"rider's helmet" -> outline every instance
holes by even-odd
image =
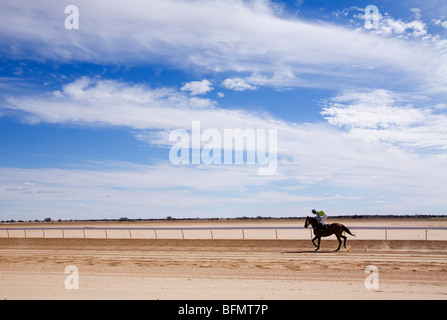
[[[313,214],[316,214],[316,210],[314,208],[312,211]]]

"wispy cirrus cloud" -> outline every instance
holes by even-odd
[[[121,211],[131,208],[137,217],[152,208],[163,218],[166,207],[182,216],[208,216],[211,206],[215,212],[238,206],[234,214],[250,212],[255,216],[262,214],[299,215],[296,209],[320,202],[342,210],[351,206],[351,213],[393,210],[424,210],[434,207],[440,213],[446,205],[446,139],[445,94],[447,86],[446,40],[439,35],[429,34],[430,26],[416,10],[412,19],[396,19],[388,15],[382,16],[382,30],[366,31],[356,25],[339,25],[287,15],[272,1],[181,0],[77,1],[81,18],[79,30],[65,30],[63,7],[49,0],[4,3],[0,16],[0,53],[6,60],[35,59],[44,64],[48,62],[58,64],[84,62],[105,65],[143,66],[154,63],[188,73],[187,79],[179,80],[177,86],[142,84],[91,76],[66,78],[61,88],[48,90],[43,86],[36,86],[34,91],[14,90],[22,73],[17,68],[7,77],[0,78],[0,87],[11,93],[1,101],[0,116],[12,115],[27,124],[58,124],[76,126],[126,127],[139,141],[161,148],[170,147],[169,131],[178,128],[190,130],[192,121],[201,121],[202,129],[211,128],[221,131],[227,128],[274,129],[278,130],[278,171],[273,177],[260,178],[253,166],[195,166],[173,167],[164,159],[157,159],[150,165],[119,163],[78,164],[81,168],[52,169],[0,168],[0,198],[8,211],[20,204],[27,210],[41,207],[81,214],[88,209],[92,217],[100,214],[121,216]],[[332,91],[322,104],[321,117],[310,123],[291,122],[286,118],[247,110],[242,107],[222,105],[235,92],[219,92],[219,103],[204,95],[221,88],[240,92],[252,90],[263,91],[263,87],[278,89],[303,88],[324,88]],[[440,17],[431,24],[443,29],[443,21]],[[358,23],[362,22],[359,8],[355,8]]]
[[[447,8],[445,4],[430,1],[425,3],[424,10],[417,8],[411,8],[412,15],[405,18],[395,18],[387,11],[387,7],[382,6],[379,10],[377,17],[377,27],[366,31],[370,34],[385,39],[406,43],[424,50],[428,50],[435,49],[437,57],[436,60],[431,62],[420,56],[421,61],[425,60],[427,65],[431,65],[423,76],[416,82],[408,86],[403,86],[404,90],[411,92],[417,91],[423,94],[441,94],[446,92],[447,84],[446,69],[447,71],[447,57],[446,53],[447,41],[445,34],[439,27],[443,27],[443,21],[444,13]],[[356,6],[351,7],[333,12],[333,16],[344,18],[347,24],[355,28],[355,32],[365,32],[365,8],[361,8]],[[381,85],[390,89],[392,82],[398,81],[402,74],[393,69],[397,77],[392,80],[390,78]],[[417,73],[412,73],[410,77],[418,77]],[[432,18],[433,16],[438,16],[441,14],[440,18]],[[377,83],[371,87],[378,88]],[[364,86],[360,83],[360,87]],[[380,76],[376,78],[379,80]]]
[[[408,148],[427,149],[443,152],[447,151],[447,116],[439,112],[439,106],[425,107],[415,107],[409,102],[414,99],[408,99],[403,95],[384,90],[366,90],[362,92],[356,91],[346,92],[330,99],[323,109],[321,113],[330,124],[345,128],[350,135],[360,138],[368,142],[385,142]]]
[[[171,190],[176,194],[181,189],[187,193],[188,203],[197,198],[197,204],[224,201],[228,203],[265,203],[259,200],[259,195],[283,185],[301,186],[300,195],[294,195],[293,191],[278,188],[283,195],[276,197],[298,205],[310,200],[343,201],[343,197],[334,198],[334,194],[322,197],[305,193],[314,186],[337,189],[336,194],[351,193],[353,189],[361,189],[380,196],[385,193],[397,203],[408,205],[408,201],[399,197],[404,194],[419,202],[418,207],[442,203],[443,187],[447,172],[444,162],[437,156],[421,156],[414,147],[432,147],[444,151],[445,141],[441,143],[422,132],[435,128],[440,138],[446,130],[440,124],[430,128],[430,121],[444,119],[435,117],[434,111],[422,111],[404,104],[404,97],[385,90],[345,93],[330,100],[322,112],[329,124],[298,124],[240,109],[225,110],[213,101],[190,96],[173,88],[153,88],[110,80],[80,78],[59,90],[38,96],[8,98],[8,111],[31,123],[57,123],[61,124],[123,126],[128,127],[140,141],[166,148],[171,144],[167,139],[169,130],[180,128],[191,130],[191,121],[201,121],[202,129],[213,128],[222,131],[226,128],[253,128],[276,129],[278,133],[278,169],[275,175],[266,179],[260,179],[254,166],[187,166],[173,167],[165,160],[146,166],[111,166],[112,170],[100,169],[79,171],[71,169],[49,171],[54,180],[43,183],[50,190],[61,191],[49,186],[64,185],[63,180],[69,177],[70,185],[62,188],[82,195],[74,197],[80,201],[90,196],[74,191],[89,186],[105,196],[111,192],[121,199],[128,193],[138,190],[149,200],[155,194],[160,197],[154,201],[158,203],[161,197],[159,192],[150,193],[154,189]],[[45,170],[16,171],[8,169],[2,177],[6,189],[31,181],[40,186],[45,179]],[[407,134],[414,126],[421,131],[412,136]],[[205,190],[224,192],[220,194],[204,195]],[[393,130],[402,131],[401,135],[393,136]],[[365,130],[364,135],[357,133],[358,129]],[[231,193],[239,189],[237,197]],[[17,182],[14,176],[22,176]],[[197,100],[203,105],[195,106]],[[402,139],[406,134],[410,139]],[[13,193],[24,197],[23,193]],[[352,201],[362,201],[354,197]]]
[[[86,218],[105,218],[121,216],[124,211],[128,217],[146,217],[149,210],[152,217],[165,217],[168,213],[180,217],[234,216],[267,214],[272,216],[286,214],[286,212],[273,212],[275,206],[287,204],[300,205],[307,206],[309,202],[343,199],[343,195],[302,195],[283,190],[276,192],[271,191],[274,184],[285,179],[273,176],[265,177],[266,181],[260,182],[257,172],[254,168],[237,166],[217,167],[174,167],[166,163],[161,162],[155,165],[137,165],[129,163],[97,163],[89,168],[78,169],[42,169],[0,168],[0,199],[2,199],[2,217],[10,212],[16,215],[24,214],[33,218],[41,218],[43,208],[48,216],[64,216]],[[241,209],[229,212],[221,208],[236,206]],[[25,185],[26,178],[34,181],[32,186]]]
[[[259,0],[245,1],[240,0],[228,1],[133,0],[129,2],[119,1],[111,3],[105,0],[76,2],[80,12],[81,22],[79,30],[65,30],[63,24],[65,17],[52,0],[38,2],[30,1],[24,6],[15,2],[6,2],[0,16],[0,38],[5,45],[1,49],[4,56],[27,57],[30,50],[37,59],[47,59],[59,61],[87,61],[101,63],[141,63],[160,62],[184,69],[197,68],[210,72],[224,72],[233,74],[230,78],[244,78],[238,74],[247,74],[259,82],[247,81],[249,85],[261,84],[267,86],[273,84],[267,79],[272,79],[274,88],[281,85],[281,78],[274,75],[289,73],[289,77],[285,78],[286,86],[336,86],[357,84],[364,85],[368,83],[387,80],[390,75],[401,77],[410,75],[414,82],[431,80],[428,75],[436,69],[439,51],[435,46],[423,45],[394,38],[379,37],[369,32],[356,32],[352,29],[327,23],[313,23],[283,15],[272,2]],[[402,29],[400,21],[393,21],[393,32]],[[419,33],[426,29],[413,23],[411,27]],[[410,27],[403,26],[404,31]]]
[[[5,97],[6,105],[3,109],[12,112],[23,112],[23,119],[30,123],[52,123],[103,124],[129,127],[135,129],[164,129],[184,126],[186,119],[192,120],[190,112],[195,109],[197,113],[208,113],[207,109],[213,109],[215,104],[213,101],[188,95],[175,89],[166,87],[154,89],[138,84],[130,85],[113,80],[106,80],[83,77],[63,86],[62,90],[53,91],[39,96]]]
[[[433,19],[432,21],[436,26],[440,26],[446,29],[447,29],[447,20],[443,21],[442,19]]]

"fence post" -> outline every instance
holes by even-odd
[[[385,240],[387,240],[387,229],[385,229]]]
[[[213,241],[213,232],[211,228],[210,227],[211,238]]]
[[[276,241],[277,239],[278,241],[278,238],[277,229],[275,228]]]
[[[241,231],[242,230],[243,241],[245,238],[244,229],[242,227]]]

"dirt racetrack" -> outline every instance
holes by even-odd
[[[310,240],[179,240],[173,239],[141,240],[64,239],[13,238],[0,240],[0,299],[447,299],[447,241],[363,240],[348,239],[349,251],[331,252],[337,245],[336,240],[323,239],[321,251],[316,254]],[[377,266],[378,288],[367,289],[366,284],[372,275],[364,269],[370,265]],[[73,279],[74,274],[67,266],[76,266],[78,273],[78,290]]]

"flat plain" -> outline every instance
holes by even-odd
[[[42,238],[39,231],[24,238],[20,232],[10,237],[0,237],[0,299],[225,299],[447,299],[447,243],[446,230],[431,230],[434,240],[423,230],[395,230],[384,239],[383,231],[367,234],[376,230],[354,229],[367,226],[446,227],[446,219],[368,220],[339,221],[352,228],[357,237],[348,237],[347,248],[333,253],[338,244],[334,236],[322,240],[320,252],[315,252],[310,239],[310,230],[304,230],[308,239],[293,239],[293,230],[281,230],[278,239],[271,229],[249,230],[243,240],[238,230],[222,230],[229,232],[211,240],[209,231],[198,230],[196,235],[191,231],[180,237],[178,233],[166,234],[156,239],[152,236],[129,239],[119,233],[116,238],[103,238],[102,233],[85,238],[69,237],[63,239],[55,234]],[[260,226],[302,226],[303,221],[268,220],[264,221],[169,221],[163,222],[59,223],[45,224],[44,227],[115,227],[119,228],[134,227],[187,227]],[[368,289],[371,274],[367,266],[377,266],[377,287]],[[78,287],[73,289],[73,274],[68,266],[74,266],[78,272]],[[18,227],[4,224],[0,227]]]

